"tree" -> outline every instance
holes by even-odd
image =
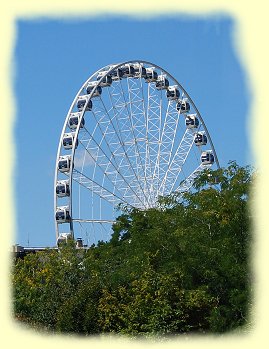
[[[86,250],[76,249],[72,242],[56,251],[47,251],[26,257],[16,262],[13,271],[14,295],[14,311],[17,317],[30,323],[56,331],[89,334],[98,334],[106,332],[126,334],[134,336],[145,335],[172,335],[191,332],[208,333],[219,333],[235,329],[247,323],[251,300],[251,273],[250,260],[251,232],[249,198],[253,176],[251,168],[238,166],[235,162],[231,162],[227,168],[214,171],[205,171],[195,180],[193,189],[181,195],[173,194],[168,197],[160,198],[158,207],[146,210],[125,208],[122,215],[118,217],[113,227],[113,233],[110,241],[97,243]]]

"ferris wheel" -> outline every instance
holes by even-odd
[[[211,138],[204,122],[196,106],[185,90],[172,75],[159,66],[146,61],[136,60],[106,66],[92,74],[79,90],[73,101],[65,119],[59,143],[55,169],[54,198],[56,237],[58,242],[69,237],[79,236],[88,243],[95,243],[99,240],[108,240],[112,231],[111,226],[119,212],[119,204],[146,210],[157,205],[159,197],[168,195],[173,192],[182,192],[190,189],[196,176],[206,168],[220,167]]]

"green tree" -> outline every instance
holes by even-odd
[[[251,287],[252,279],[250,262],[251,236],[251,226],[249,204],[250,190],[253,179],[252,168],[239,166],[232,161],[227,168],[215,171],[205,170],[195,181],[192,190],[181,195],[173,194],[168,197],[160,198],[158,207],[146,210],[123,208],[123,214],[118,217],[114,225],[111,240],[107,242],[100,242],[86,250],[77,249],[72,241],[58,250],[41,252],[16,261],[13,271],[14,297],[14,311],[17,318],[39,327],[55,331],[89,334],[118,333],[135,336],[144,335],[173,335],[192,332],[207,333],[219,333],[236,329],[248,323],[248,317],[251,301]]]

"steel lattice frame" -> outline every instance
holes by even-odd
[[[55,212],[63,207],[68,208],[69,216],[61,223],[55,220],[57,240],[61,233],[68,232],[74,239],[74,225],[90,224],[93,232],[97,225],[111,225],[115,217],[115,207],[120,203],[142,209],[147,209],[156,206],[159,196],[167,195],[174,191],[182,191],[190,189],[195,178],[203,169],[213,166],[219,167],[218,159],[211,138],[204,122],[195,104],[182,86],[167,71],[156,65],[146,61],[136,60],[103,67],[92,75],[81,87],[73,101],[65,119],[59,143],[55,171],[55,185],[54,206]],[[148,69],[153,68],[159,76],[165,76],[168,80],[170,86],[176,86],[180,93],[180,97],[173,99],[166,98],[166,89],[157,89],[155,81],[149,81],[141,76],[142,67]],[[136,76],[129,76],[113,80],[110,86],[102,86],[102,92],[99,96],[95,96],[103,81],[119,68],[128,66],[128,64],[139,68],[140,73]],[[200,156],[205,147],[211,151],[214,156],[214,163],[205,164],[201,163]],[[69,184],[68,194],[62,196],[56,195],[56,188],[59,183],[65,180]],[[58,165],[60,157],[69,156],[70,162],[70,169],[64,172],[60,171]],[[187,128],[184,121],[188,115],[194,115],[199,121],[199,126],[195,128]],[[207,136],[207,146],[193,144],[197,132],[201,132]],[[87,102],[80,111],[77,107],[77,101],[82,98],[93,101],[91,110],[87,111]],[[179,100],[187,101],[191,107],[188,112],[178,111],[176,107]],[[67,134],[72,134],[73,140],[69,149],[65,149],[63,141]],[[71,116],[78,117],[78,122],[75,128],[70,129],[68,123]],[[95,82],[94,87],[88,95],[86,89],[89,84]],[[97,80],[101,73],[102,78]]]

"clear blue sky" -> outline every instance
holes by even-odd
[[[27,247],[29,239],[30,246],[53,246],[55,242],[53,198],[54,171],[57,149],[62,126],[71,103],[78,90],[91,74],[103,66],[113,63],[135,59],[145,60],[159,65],[175,77],[187,91],[198,108],[206,124],[216,149],[221,166],[226,166],[229,160],[235,160],[241,165],[250,164],[252,160],[246,122],[251,95],[246,82],[246,75],[240,64],[233,45],[233,35],[236,24],[228,17],[189,17],[182,16],[141,20],[119,17],[104,17],[88,20],[67,21],[45,20],[21,20],[17,22],[17,40],[14,54],[15,58],[15,73],[14,86],[17,110],[14,137],[16,144],[16,160],[14,178],[16,189],[16,213],[17,233],[16,242]]]

